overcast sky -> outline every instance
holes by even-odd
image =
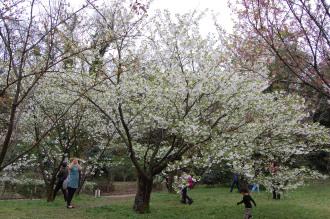
[[[231,20],[231,14],[229,9],[227,5],[227,0],[154,0],[149,10],[150,10],[151,14],[155,9],[167,9],[171,12],[176,13],[184,13],[196,9],[203,10],[208,9],[219,15],[218,16],[218,19],[223,27],[228,31],[232,30],[233,23]],[[209,31],[213,24],[211,13],[201,22],[201,31],[205,33]]]
[[[185,13],[194,10],[194,9],[201,10],[209,9],[211,11],[207,15],[201,22],[201,31],[205,34],[210,31],[215,30],[213,26],[212,16],[212,12],[218,14],[217,19],[223,28],[224,28],[228,31],[232,30],[233,23],[231,20],[231,16],[230,11],[227,5],[227,0],[153,0],[153,2],[148,10],[148,14],[152,14],[158,9],[167,9],[173,13]],[[70,4],[76,7],[81,6],[84,0],[70,0]],[[147,0],[140,0],[141,3]]]

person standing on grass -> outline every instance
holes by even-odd
[[[64,197],[64,200],[67,201],[67,193],[66,189],[63,188],[63,184],[64,180],[68,177],[68,170],[67,163],[65,162],[63,162],[60,169],[58,174],[57,175],[57,183],[54,190],[53,194],[53,198],[54,200],[56,196],[58,191],[61,189],[63,193]]]
[[[254,192],[260,192],[259,185],[258,183],[254,183],[252,188],[251,191]]]
[[[192,205],[193,201],[188,195],[187,192],[188,188],[191,189],[193,188],[195,180],[194,181],[193,177],[185,173],[181,176],[182,183],[181,188],[181,203],[186,204]]]
[[[271,162],[269,169],[270,169],[270,172],[273,177],[272,184],[272,191],[273,199],[280,199],[280,194],[279,187],[280,183],[277,181],[276,176],[279,169],[279,166],[277,162],[276,161],[272,161],[274,162]]]
[[[74,194],[76,190],[79,186],[79,182],[80,178],[81,167],[78,163],[78,161],[77,159],[73,159],[72,163],[69,166],[69,172],[67,190],[68,194],[67,199],[67,208],[73,208],[75,207],[71,205],[71,202],[73,198]]]
[[[235,185],[237,186],[238,191],[240,191],[239,184],[239,174],[235,173],[234,173],[233,177],[233,181],[231,185],[230,192],[232,192]]]
[[[256,204],[252,197],[250,195],[248,189],[241,189],[240,193],[244,196],[243,197],[242,201],[238,202],[237,205],[239,205],[243,203],[244,203],[245,207],[244,215],[244,219],[251,219],[252,217],[252,206],[251,202],[253,203],[256,208]]]

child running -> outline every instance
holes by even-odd
[[[245,206],[244,219],[251,219],[252,217],[252,206],[251,202],[253,202],[253,203],[256,208],[256,204],[255,202],[250,195],[248,189],[241,189],[240,192],[243,196],[243,197],[242,201],[238,202],[237,205],[244,203]]]

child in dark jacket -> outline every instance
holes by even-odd
[[[243,196],[243,197],[242,201],[238,202],[237,205],[244,203],[245,206],[244,219],[251,219],[252,217],[252,206],[251,202],[253,203],[256,208],[256,204],[252,197],[250,195],[248,189],[241,189],[240,192]]]

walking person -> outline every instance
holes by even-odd
[[[255,176],[253,177],[257,178],[259,175],[261,171],[260,168],[261,163],[258,161],[256,161],[253,166],[255,171],[253,172],[255,172]],[[252,192],[257,192],[259,193],[260,192],[259,185],[259,184],[256,180],[253,184],[251,191]]]
[[[71,203],[72,200],[75,192],[76,190],[79,186],[80,175],[81,167],[78,163],[78,161],[77,159],[73,159],[72,163],[69,166],[69,172],[67,190],[68,194],[67,199],[67,208],[74,208],[74,207]]]
[[[238,191],[240,191],[239,184],[239,174],[235,173],[234,173],[233,177],[233,181],[231,185],[230,192],[232,192],[235,185],[237,186]]]
[[[258,192],[259,193],[260,192],[259,185],[258,183],[254,183],[251,191],[254,192]]]
[[[251,219],[252,217],[252,206],[251,202],[253,203],[256,208],[256,204],[252,197],[250,195],[248,189],[241,189],[240,193],[244,196],[243,197],[242,201],[238,202],[237,205],[239,205],[243,203],[244,203],[245,207],[244,215],[244,219]]]
[[[58,191],[61,189],[64,196],[64,201],[67,201],[67,190],[63,188],[63,184],[64,180],[68,177],[68,170],[67,163],[65,162],[63,162],[57,175],[57,181],[53,194],[53,199],[55,199]]]
[[[272,161],[274,162],[271,162],[270,167],[269,167],[271,175],[273,176],[272,185],[272,193],[273,199],[280,199],[281,195],[280,196],[280,192],[279,190],[280,184],[277,179],[276,176],[277,178],[277,173],[279,169],[279,166],[277,162],[276,161]]]
[[[191,189],[193,188],[194,184],[195,181],[193,177],[185,173],[181,176],[182,181],[183,181],[181,185],[181,203],[187,204],[191,205],[193,202],[192,198],[189,197],[187,193],[188,192],[188,188]]]

